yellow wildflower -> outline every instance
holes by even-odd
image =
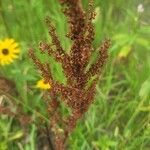
[[[20,50],[18,46],[19,44],[17,42],[16,43],[14,39],[4,39],[6,40],[1,41],[3,40],[0,40],[0,65],[6,65],[11,63],[15,60],[14,59],[18,58],[18,56],[20,52]]]
[[[37,88],[45,90],[50,89],[52,87],[48,84],[50,83],[47,83],[42,79],[38,81],[36,85]]]

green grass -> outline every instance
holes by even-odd
[[[96,49],[105,37],[109,37],[112,41],[112,46],[109,52],[110,54],[109,60],[97,87],[97,94],[94,102],[84,117],[78,123],[78,125],[68,140],[69,150],[149,150],[150,148],[150,58],[150,48],[149,38],[150,31],[149,22],[148,1],[146,0],[141,1],[145,9],[143,13],[137,13],[137,7],[140,1],[134,0],[115,0],[95,0],[95,7],[100,7],[100,14],[95,24],[96,35],[93,44]],[[30,114],[36,120],[37,114],[36,110],[44,120],[47,120],[46,116],[45,107],[42,100],[42,92],[34,87],[38,79],[40,79],[40,74],[34,69],[33,65],[28,56],[27,53],[29,47],[37,47],[40,40],[50,40],[44,20],[45,16],[50,15],[56,27],[59,37],[62,42],[63,47],[67,50],[70,45],[70,41],[65,36],[67,29],[66,19],[61,12],[61,7],[56,0],[0,0],[0,39],[11,37],[20,43],[21,49],[21,55],[19,59],[12,64],[4,67],[0,66],[0,75],[11,80],[15,83],[16,90],[18,94],[14,96],[12,93],[0,93],[0,99],[3,99],[7,101],[13,101],[22,107],[23,111]],[[37,136],[37,125],[31,124],[28,130],[26,138],[23,138],[25,131],[16,123],[15,118],[2,115],[0,119],[0,150],[36,150]],[[57,80],[64,82],[64,77],[61,71],[61,67],[52,60],[50,60],[50,64],[53,64],[53,71]],[[119,52],[127,53],[124,59],[118,57]],[[86,8],[87,0],[83,0],[84,6]],[[130,48],[131,50],[129,54],[127,52]],[[44,58],[40,54],[41,59]]]

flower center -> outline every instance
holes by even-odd
[[[2,48],[2,52],[4,55],[8,55],[9,54],[9,50],[5,48],[3,50]]]
[[[49,83],[45,81],[42,83],[47,84]]]

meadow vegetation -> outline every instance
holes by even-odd
[[[80,120],[67,141],[68,149],[71,150],[150,150],[150,48],[149,38],[150,40],[149,12],[148,7],[150,4],[148,0],[115,0],[94,0],[94,8],[97,15],[93,22],[95,30],[95,39],[92,46],[96,49],[105,38],[111,38],[111,47],[108,52],[109,57],[96,87],[96,92],[95,101],[91,105],[87,113]],[[71,41],[65,36],[68,30],[67,20],[63,13],[60,5],[57,0],[0,0],[0,150],[32,150],[41,149],[48,146],[47,136],[44,132],[45,126],[44,122],[48,122],[49,120],[46,108],[46,104],[43,97],[47,91],[51,89],[51,86],[42,82],[40,73],[36,69],[28,54],[29,47],[33,47],[37,50],[36,54],[41,61],[48,61],[51,67],[56,80],[65,83],[66,79],[63,74],[61,65],[54,60],[46,55],[41,55],[37,46],[41,40],[47,42],[51,40],[48,34],[48,30],[45,23],[45,17],[50,16],[56,28],[57,34],[63,47],[67,51],[70,47]],[[7,46],[13,51],[6,62],[1,51],[4,46]],[[88,4],[88,0],[82,0],[85,10]],[[65,115],[66,111],[63,105],[60,113]],[[97,57],[96,52],[92,58],[93,62]],[[14,43],[10,48],[9,43]],[[7,54],[6,49],[3,54]]]

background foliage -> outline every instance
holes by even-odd
[[[115,0],[94,0],[97,13],[97,18],[93,21],[95,25],[95,40],[93,44],[96,49],[105,37],[109,37],[112,41],[112,46],[109,52],[110,56],[109,61],[101,79],[101,80],[97,86],[97,94],[94,103],[86,115],[78,124],[76,129],[69,139],[69,149],[74,150],[89,150],[93,149],[98,150],[150,150],[150,58],[150,46],[149,39],[150,29],[149,22],[150,14],[148,7],[150,4],[148,0]],[[0,100],[4,99],[10,101],[14,101],[21,106],[24,112],[29,113],[32,117],[36,119],[38,111],[41,116],[46,117],[45,107],[42,101],[42,96],[43,92],[35,88],[36,82],[40,79],[40,75],[35,70],[27,54],[28,48],[32,46],[36,47],[41,39],[46,41],[50,40],[44,20],[45,16],[49,15],[55,24],[60,39],[64,48],[67,50],[70,46],[70,42],[65,36],[67,29],[66,19],[61,12],[61,8],[57,0],[0,0],[0,39],[13,38],[20,43],[21,50],[21,54],[19,59],[10,65],[6,66],[0,66],[0,75],[14,82],[14,86],[11,90],[16,91],[17,95],[13,95],[11,91],[7,93],[1,91]],[[14,117],[9,117],[3,114],[0,119],[0,150],[5,150],[9,149],[16,150],[35,150],[37,145],[37,127],[35,124],[31,124],[27,133],[14,121]],[[50,59],[50,62],[53,66],[54,73],[57,79],[63,82],[64,78],[61,70],[61,66]],[[141,3],[145,10],[141,13],[138,7]],[[86,8],[87,4],[87,0],[83,0],[84,7]],[[41,59],[45,59],[44,57],[39,54]],[[0,90],[3,91],[2,85],[0,85]]]

